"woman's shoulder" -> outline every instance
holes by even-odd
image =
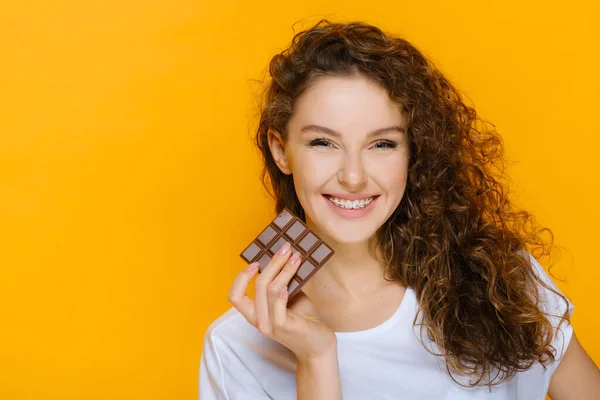
[[[557,322],[566,311],[569,317],[574,311],[574,305],[568,297],[564,295],[545,269],[536,259],[531,253],[527,253],[534,273],[547,287],[537,284],[538,292],[540,297],[542,310],[546,313],[551,313],[551,315]]]
[[[283,379],[289,379],[288,385],[295,383],[294,376],[285,374],[294,360],[292,353],[283,346],[271,339],[263,335],[252,325],[245,318],[236,308],[230,308],[212,322],[206,332],[202,351],[199,382],[201,394],[199,398],[236,398],[238,394],[245,398],[267,398],[266,389],[275,390],[279,386]]]
[[[241,374],[240,369],[247,369],[253,371],[260,371],[277,367],[287,371],[295,360],[295,356],[289,349],[272,339],[262,334],[236,309],[232,307],[212,322],[205,334],[203,349],[203,363],[209,365],[214,364],[224,373],[230,372],[234,370]]]
[[[287,348],[275,341],[260,333],[257,328],[250,324],[242,314],[233,307],[226,311],[211,323],[206,332],[204,340],[204,345],[214,349],[217,353],[236,353],[238,357],[242,354],[254,357],[259,356],[265,352],[287,352]]]
[[[559,288],[542,265],[536,259],[532,254],[528,253],[532,268],[535,274],[546,286],[537,283],[539,303],[540,309],[551,323],[554,330],[551,344],[557,352],[557,357],[550,369],[551,373],[547,376],[551,376],[558,363],[564,354],[573,335],[573,329],[570,319],[575,307],[571,301]]]

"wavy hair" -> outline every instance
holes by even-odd
[[[555,360],[552,324],[540,307],[539,284],[559,295],[566,304],[568,300],[537,277],[525,252],[530,251],[538,257],[548,253],[554,238],[551,231],[536,224],[534,216],[509,202],[502,141],[493,124],[483,121],[472,107],[467,106],[459,93],[430,60],[406,40],[385,33],[377,27],[361,22],[333,23],[323,19],[310,28],[295,34],[289,47],[271,59],[268,70],[271,78],[262,93],[259,122],[255,139],[265,164],[260,179],[275,200],[276,213],[287,207],[306,222],[304,211],[296,195],[292,177],[281,172],[275,163],[268,145],[267,133],[269,129],[277,130],[287,140],[287,126],[298,98],[317,76],[345,76],[360,74],[380,84],[407,116],[407,133],[410,145],[410,157],[406,190],[398,207],[372,238],[370,251],[377,247],[394,279],[414,289],[419,301],[418,316],[423,315],[422,323],[412,322],[420,327],[422,343],[424,330],[440,351],[431,353],[445,358],[447,371],[455,382],[463,386],[496,385],[529,368],[537,361],[545,366]],[[464,385],[453,377],[454,373],[468,377],[469,383]],[[545,245],[541,235],[545,232],[550,234],[550,245]],[[569,320],[567,311],[560,319]]]

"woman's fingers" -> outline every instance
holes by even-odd
[[[276,298],[273,305],[273,328],[275,331],[284,329],[286,325],[288,319],[288,315],[287,302],[289,294],[286,287],[281,289]]]
[[[233,306],[252,324],[255,325],[255,320],[254,301],[249,298],[246,294],[250,282],[257,272],[259,264],[256,262],[249,265],[245,270],[241,271],[235,279],[229,292],[228,299]]]
[[[273,329],[281,329],[285,324],[290,322],[290,316],[287,309],[288,292],[287,285],[297,271],[301,261],[300,253],[296,252],[291,255],[291,244],[286,242],[262,271],[255,283],[255,300],[250,299],[246,294],[250,282],[259,269],[258,263],[252,263],[236,277],[229,293],[229,301],[244,317],[262,333],[269,336],[273,334]]]
[[[269,315],[270,310],[267,291],[273,280],[286,263],[290,255],[291,244],[286,242],[274,256],[266,267],[262,271],[255,283],[255,292],[254,309],[256,316],[256,326],[260,332],[267,335],[271,335],[272,325],[272,321]]]
[[[280,291],[283,289],[287,290],[290,281],[296,272],[300,263],[300,254],[295,250],[283,268],[270,284],[268,291],[269,314],[273,316],[274,310],[274,304]]]
[[[294,332],[300,329],[300,324],[301,320],[300,316],[288,307],[289,292],[288,292],[287,288],[283,288],[274,302],[273,313],[273,328],[277,335],[284,335],[289,332]]]
[[[298,251],[294,251],[292,255],[279,274],[273,280],[271,284],[274,288],[280,289],[284,286],[288,286],[289,282],[297,271],[301,262],[301,255]]]

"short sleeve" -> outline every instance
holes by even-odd
[[[199,400],[262,400],[270,398],[260,386],[254,377],[241,361],[233,354],[224,341],[216,334],[214,326],[211,326],[206,333],[201,358],[199,376]]]
[[[540,305],[543,312],[544,312],[554,328],[554,334],[551,345],[556,349],[555,362],[548,366],[546,373],[547,386],[552,376],[564,354],[568,346],[573,335],[573,329],[569,321],[561,319],[566,310],[569,318],[574,310],[574,306],[568,298],[566,301],[557,294],[538,284],[541,303]],[[529,255],[534,272],[540,277],[542,281],[562,295],[563,294],[552,280],[548,274],[535,258],[530,253]]]

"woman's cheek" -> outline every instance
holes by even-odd
[[[311,160],[311,164],[315,167],[312,169],[318,171],[318,176],[326,177],[331,175],[335,175],[339,169],[341,164],[341,158],[333,155],[323,155],[320,157],[315,157]]]

